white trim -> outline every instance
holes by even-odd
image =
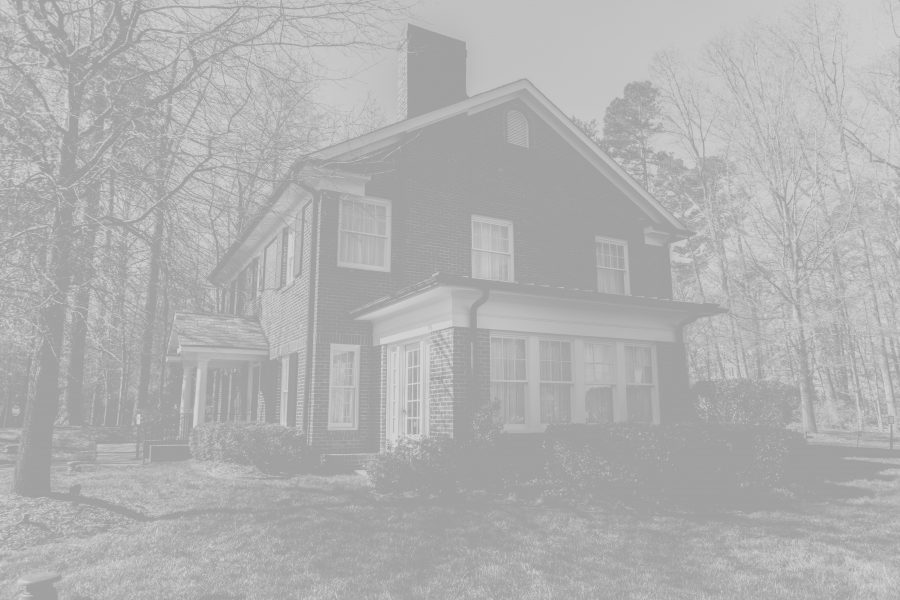
[[[284,426],[292,426],[287,421],[289,412],[288,407],[288,401],[290,397],[290,353],[281,357],[280,362],[280,367],[281,371],[280,375],[279,406],[279,423]]]
[[[337,261],[337,267],[383,272],[391,272],[392,227],[392,204],[390,200],[365,196],[357,196],[343,195],[338,200]],[[386,209],[385,222],[385,265],[372,265],[350,262],[341,260],[341,237],[344,231],[341,226],[343,206],[344,201],[367,203],[381,206]],[[378,237],[383,237],[376,234],[362,234]],[[361,233],[348,231],[348,233]]]
[[[360,359],[361,345],[339,344],[331,344],[330,347],[328,376],[329,387],[328,408],[328,430],[358,430],[359,418],[360,376]],[[332,415],[331,404],[333,400],[332,393],[333,388],[332,381],[332,372],[335,354],[341,352],[354,352],[353,376],[354,380],[353,392],[354,390],[352,424],[333,422],[331,418]]]
[[[476,251],[509,256],[509,279],[495,279],[498,281],[515,282],[515,244],[514,240],[515,234],[513,221],[480,215],[472,214],[470,224],[470,252],[471,276],[475,279],[495,280],[489,277],[477,277],[474,272],[474,257]],[[507,228],[509,233],[509,248],[507,253],[503,252],[479,249],[474,248],[474,227],[477,222],[483,224],[494,225]]]
[[[630,266],[629,243],[625,240],[607,236],[597,235],[595,238],[594,250],[595,256],[595,272],[597,276],[596,280],[596,284],[598,291],[600,286],[599,281],[599,270],[607,267],[601,267],[597,262],[597,244],[601,242],[622,246],[624,250],[624,259],[625,263],[624,276],[624,290],[623,295],[631,295],[630,282],[631,271]],[[619,270],[617,269],[607,269],[608,270]],[[615,293],[613,292],[604,292],[607,293]]]
[[[685,319],[685,312],[678,308],[627,306],[619,304],[606,304],[585,300],[536,296],[495,290],[478,312],[478,326],[485,329],[578,337],[625,339],[652,342],[674,342],[676,329]],[[415,337],[450,327],[469,327],[469,309],[482,293],[476,289],[447,286],[439,286],[373,311],[357,319],[373,323],[373,344],[381,345]]]

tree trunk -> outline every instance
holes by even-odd
[[[160,269],[164,230],[164,222],[165,216],[162,203],[155,208],[155,220],[151,248],[149,271],[144,311],[144,323],[142,333],[139,380],[136,412],[144,412],[149,406],[149,387],[153,362],[153,349],[157,310]]]
[[[87,348],[87,334],[91,295],[90,283],[93,278],[93,263],[95,251],[94,246],[98,229],[97,214],[100,192],[100,179],[87,185],[85,211],[85,235],[78,258],[79,264],[73,275],[73,285],[77,288],[71,333],[70,354],[67,373],[66,398],[66,409],[69,425],[81,425],[83,421],[84,394],[83,393],[85,356]]]

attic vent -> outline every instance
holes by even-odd
[[[529,124],[524,114],[518,110],[509,110],[506,114],[506,139],[507,143],[525,148],[529,148]]]

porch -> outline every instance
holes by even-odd
[[[257,419],[261,364],[268,359],[268,344],[259,322],[235,316],[179,313],[175,315],[167,352],[167,364],[181,364],[183,373],[179,409],[179,436],[186,439],[193,428],[207,422],[251,422]]]

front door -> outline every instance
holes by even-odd
[[[389,346],[388,350],[388,370],[386,430],[388,444],[395,444],[401,437],[415,437],[427,435],[427,393],[428,385],[427,344],[420,341]]]

